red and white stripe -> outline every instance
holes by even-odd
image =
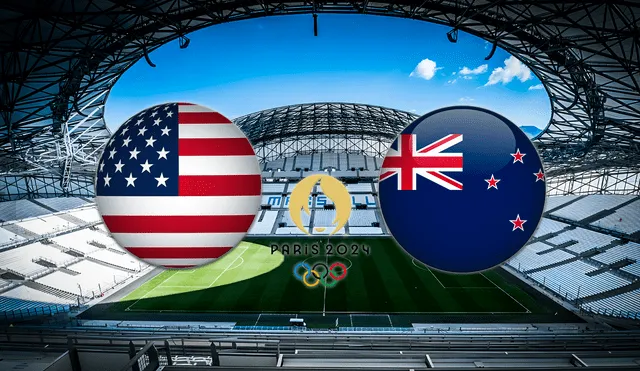
[[[463,190],[463,184],[441,172],[462,171],[463,157],[462,153],[441,153],[445,150],[461,142],[464,137],[460,134],[450,134],[417,150],[416,134],[401,134],[397,139],[397,149],[390,148],[383,162],[381,170],[380,181],[383,181],[397,174],[398,190],[417,190],[417,174],[449,190]]]
[[[96,198],[104,221],[116,241],[131,253],[151,264],[172,268],[186,268],[208,263],[222,256],[240,242],[252,224],[261,202],[261,178],[259,165],[252,146],[241,130],[220,113],[198,105],[179,103],[178,154],[179,158],[178,197],[124,197],[102,196]]]

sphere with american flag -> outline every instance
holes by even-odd
[[[512,257],[529,241],[542,217],[546,191],[543,165],[534,145],[521,129],[507,119],[491,111],[477,107],[457,106],[439,109],[421,117],[405,128],[391,146],[382,164],[379,186],[380,209],[389,230],[398,243],[413,257],[429,267],[452,273],[471,273],[483,271],[499,265]]]
[[[248,231],[260,206],[261,192],[261,176],[258,161],[252,146],[242,131],[222,114],[203,106],[187,103],[166,103],[141,111],[119,127],[106,146],[98,165],[96,176],[96,203],[105,225],[116,242],[130,253],[151,264],[168,268],[186,268],[206,264],[222,256],[238,244]]]

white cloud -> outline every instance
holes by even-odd
[[[460,74],[465,75],[476,75],[481,74],[487,72],[488,68],[488,64],[483,64],[473,69],[469,69],[469,68],[465,66],[460,70]]]
[[[449,84],[453,84],[457,82],[457,79],[450,79],[452,80],[448,80],[447,83]]]
[[[429,59],[423,59],[409,76],[422,78],[428,80],[434,77],[436,71],[443,68],[441,67],[436,67],[436,62]]]
[[[465,75],[464,77],[463,75],[463,78],[469,80],[473,78],[474,77]]]
[[[462,97],[457,100],[460,102],[470,102],[475,100],[476,99],[467,96],[466,97]]]
[[[524,64],[514,57],[511,56],[504,61],[504,67],[499,67],[494,69],[485,85],[493,85],[499,83],[506,84],[510,82],[515,78],[517,78],[522,82],[529,80],[531,77],[531,72]]]
[[[537,85],[533,85],[528,88],[528,90],[538,90],[543,89],[543,85],[541,84],[535,84]]]

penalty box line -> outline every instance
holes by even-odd
[[[483,277],[493,284],[493,285],[504,293],[508,296],[519,305],[527,312],[524,313],[532,313],[530,310],[519,301],[512,296],[512,295],[508,293],[503,289],[499,286],[492,280],[486,276],[485,277],[484,273],[480,273]]]

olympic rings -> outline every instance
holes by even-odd
[[[324,287],[331,288],[338,284],[337,283],[345,278],[347,274],[347,268],[345,264],[341,262],[335,262],[328,266],[322,262],[316,263],[312,266],[304,261],[300,261],[294,266],[293,273],[295,278],[301,281],[306,287],[315,287],[321,283]],[[310,282],[312,277],[314,280]]]

